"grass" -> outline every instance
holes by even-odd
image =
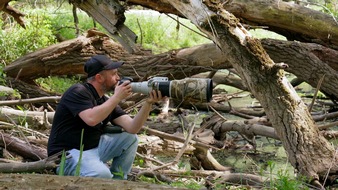
[[[126,20],[125,24],[132,30],[135,32],[138,37],[138,41],[137,42],[147,49],[151,50],[155,54],[164,52],[175,49],[190,47],[200,44],[211,42],[210,40],[202,36],[198,33],[199,31],[190,21],[173,16],[159,13],[155,11],[150,11],[135,10],[131,11],[126,11]],[[189,27],[189,28],[182,26],[184,25]],[[179,24],[182,23],[183,25]]]

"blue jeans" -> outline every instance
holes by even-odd
[[[95,148],[84,151],[83,150],[80,171],[80,176],[97,177],[106,178],[123,179],[127,179],[127,176],[130,172],[133,164],[137,149],[138,145],[138,139],[136,134],[132,134],[125,132],[119,133],[103,134],[100,139],[99,146]],[[76,149],[73,149],[68,151],[71,157],[65,161],[64,175],[75,175],[76,168],[80,155],[80,151]],[[107,162],[113,160],[109,169]],[[55,172],[59,173],[59,166]]]

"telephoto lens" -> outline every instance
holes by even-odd
[[[196,102],[210,102],[212,98],[213,86],[213,84],[212,79],[206,78],[207,79],[201,78],[184,78],[186,79],[178,80],[172,80],[170,86],[170,97],[187,101]]]
[[[133,79],[129,77],[125,77],[120,80],[120,84],[127,80],[131,81],[130,85],[131,85],[133,92],[137,93],[148,94],[153,90],[157,90],[161,91],[162,96],[165,96],[181,100],[185,100],[193,102],[210,102],[212,98],[213,84],[211,79],[207,78],[208,79],[196,78],[187,78],[179,80],[174,80],[170,81],[167,77],[153,77],[147,81],[139,82],[133,82],[132,83]]]

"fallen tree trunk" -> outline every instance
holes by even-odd
[[[52,170],[56,168],[59,164],[61,160],[61,157],[62,153],[58,153],[50,157],[40,160],[33,162],[28,162],[24,163],[20,162],[0,163],[0,173],[25,173],[38,172],[42,172],[46,170]]]
[[[124,51],[121,46],[106,38],[95,37],[87,38],[82,36],[74,40],[67,41],[54,46],[52,52],[49,47],[27,55],[17,60],[5,68],[6,75],[28,82],[40,77],[46,77],[50,75],[65,75],[84,74],[83,68],[83,64],[89,56],[98,53],[104,53],[109,54],[114,60],[123,60],[127,63],[118,70],[124,76],[130,76],[136,81],[145,80],[150,76],[165,76],[171,78],[179,79],[205,72],[214,70],[231,68],[231,62],[226,54],[222,54],[212,43],[165,53],[157,55],[133,55]],[[338,61],[334,58],[338,55],[338,51],[314,44],[310,44],[277,40],[266,39],[262,41],[263,46],[275,62],[286,62],[290,67],[286,70],[302,79],[309,84],[315,87],[325,73],[324,81],[319,89],[333,99],[338,99],[338,83],[338,75],[336,74],[338,69]],[[13,87],[19,89],[24,97],[29,93],[31,98],[40,96],[35,95],[39,90],[27,91],[32,88],[24,85],[18,81],[11,80]],[[218,73],[214,76],[216,81],[231,85],[231,81],[223,80],[219,80]],[[246,89],[244,86],[237,85],[235,80],[234,86]],[[64,52],[60,54],[53,55],[56,52]],[[209,53],[205,57],[205,52]]]
[[[204,46],[200,46],[183,50],[178,52],[174,51],[157,55],[132,55],[123,50],[122,46],[105,37],[93,37],[87,38],[82,36],[72,40],[66,41],[37,51],[26,55],[16,60],[5,68],[4,70],[8,76],[30,83],[29,82],[40,77],[55,76],[60,76],[65,75],[70,76],[78,74],[84,75],[83,65],[93,54],[107,54],[114,60],[121,60],[125,62],[124,66],[118,69],[122,76],[129,76],[134,78],[134,81],[145,80],[150,76],[165,76],[170,78],[181,79],[199,73],[216,69],[225,68],[227,64],[230,68],[230,63],[220,57],[220,51],[215,48],[208,45]],[[212,67],[206,67],[205,63],[213,63]],[[209,56],[203,56],[205,51],[209,52]],[[212,56],[216,56],[212,60]]]
[[[21,125],[24,126],[26,122],[27,123],[33,128],[38,129],[45,129],[50,128],[50,124],[52,123],[54,115],[54,112],[29,111],[19,110],[18,110],[6,107],[0,107],[0,113],[1,111],[0,117],[0,121],[3,121],[17,125]]]
[[[290,67],[285,70],[292,73],[302,80],[314,87],[316,87],[323,76],[324,78],[323,82],[319,89],[333,100],[338,100],[338,58],[338,51],[317,44],[311,43],[302,43],[294,41],[282,41],[270,39],[263,39],[262,44],[264,48],[268,53],[271,58],[277,63],[284,62]]]
[[[0,146],[23,157],[23,158],[28,159],[35,161],[40,160],[47,158],[47,151],[45,148],[41,148],[32,144],[30,144],[20,139],[5,133],[1,133]]]

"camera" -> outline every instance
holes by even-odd
[[[132,91],[136,93],[136,92],[145,94],[149,94],[153,90],[157,90],[161,91],[162,96],[172,97],[171,98],[191,101],[196,102],[209,102],[212,98],[213,84],[211,79],[207,78],[208,79],[196,78],[187,78],[179,80],[170,80],[166,77],[153,77],[147,81],[139,82],[133,82],[133,79],[129,77],[123,77],[118,84],[120,84],[127,80],[131,82]]]

